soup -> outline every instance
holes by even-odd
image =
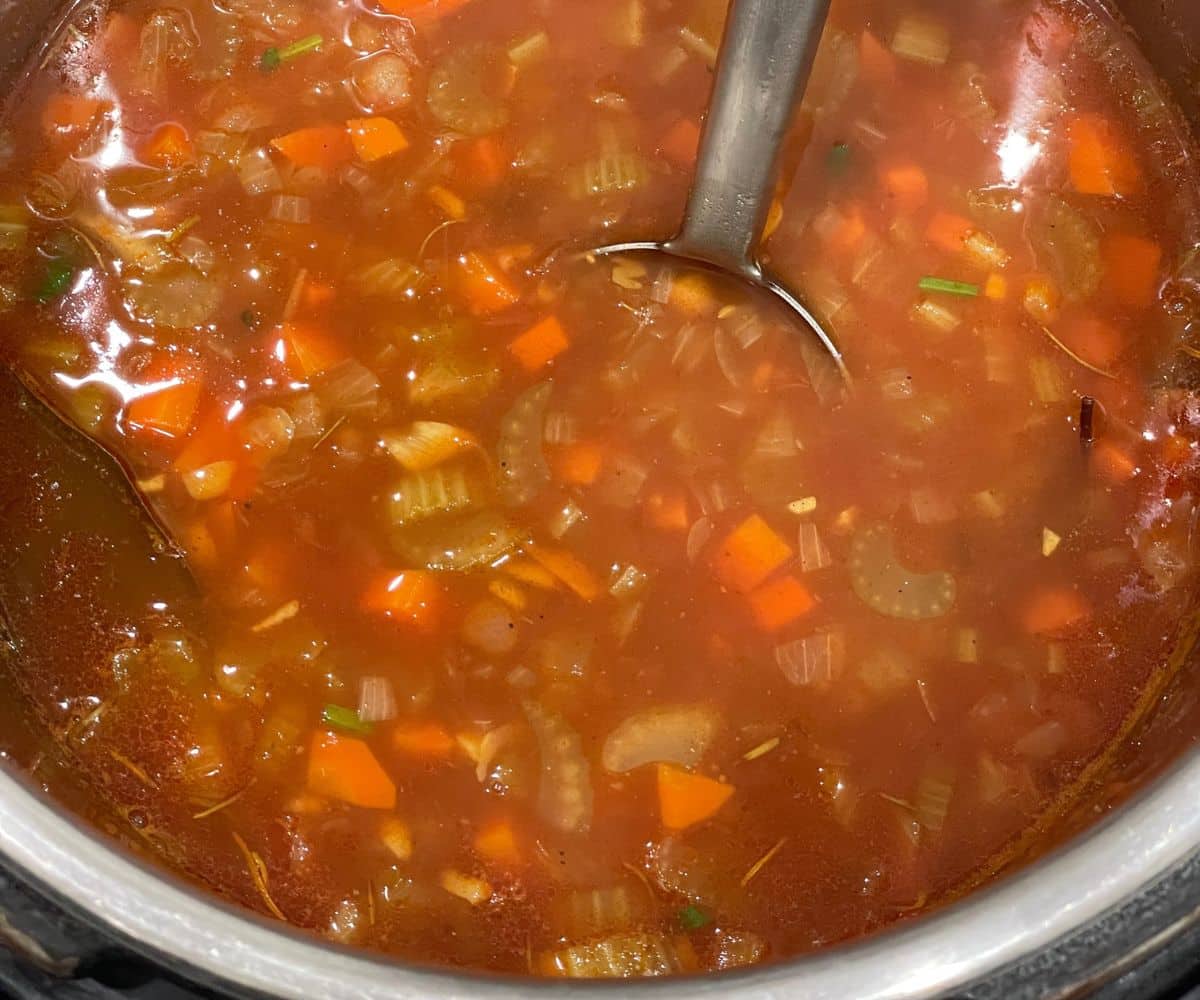
[[[0,189],[4,353],[67,417],[119,455],[199,580],[207,624],[189,628],[160,600],[144,625],[92,635],[88,608],[64,611],[91,651],[59,676],[14,675],[44,724],[122,816],[122,833],[229,898],[338,941],[422,961],[542,975],[623,976],[725,969],[784,958],[914,917],[1027,855],[1054,819],[1081,797],[1157,692],[1189,596],[1197,413],[1164,374],[1190,319],[1194,177],[1165,107],[1110,24],[1082,2],[836,4],[764,232],[764,257],[828,323],[854,375],[844,386],[810,337],[742,287],[645,257],[595,258],[590,246],[672,233],[687,195],[724,8],[708,0],[314,3],[121,0],[77,15],[12,108]]]

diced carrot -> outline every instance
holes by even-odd
[[[873,84],[887,84],[894,80],[896,73],[896,56],[869,31],[863,30],[859,40],[859,63],[860,71],[864,79]]]
[[[543,590],[556,590],[559,585],[558,579],[546,569],[531,560],[515,558],[507,561],[502,567],[503,572],[517,580]]]
[[[696,162],[701,134],[699,124],[690,118],[681,118],[665,133],[659,145],[659,153],[671,164],[685,171],[691,171]]]
[[[772,198],[764,224],[761,237],[762,241],[766,241],[777,231],[783,220],[784,213],[782,200],[778,194]]]
[[[1106,269],[1107,285],[1119,303],[1130,308],[1146,308],[1154,302],[1159,288],[1162,250],[1158,242],[1134,234],[1112,233],[1103,238],[1101,250]]]
[[[793,557],[793,550],[767,523],[761,516],[754,514],[742,521],[719,547],[712,560],[712,568],[719,582],[730,589],[747,594],[760,585],[777,569]]]
[[[92,96],[60,92],[47,99],[42,108],[42,126],[49,133],[68,132],[87,126],[100,114],[109,108],[110,104]]]
[[[307,275],[302,286],[300,297],[300,303],[306,310],[315,310],[324,308],[332,304],[336,298],[336,288],[332,284],[314,280]]]
[[[928,177],[925,172],[919,165],[909,162],[887,164],[881,168],[880,177],[884,192],[898,210],[905,212],[915,211],[923,206],[928,199],[929,189]]]
[[[415,756],[431,758],[444,758],[450,756],[457,744],[454,738],[445,727],[435,722],[399,724],[392,732],[392,744],[400,751]]]
[[[816,606],[816,600],[807,587],[793,576],[788,575],[765,583],[747,595],[751,613],[759,627],[766,631],[775,631],[794,622],[805,615]]]
[[[1091,454],[1095,467],[1105,478],[1117,483],[1128,482],[1138,474],[1138,463],[1124,450],[1109,440],[1097,441],[1092,447]]]
[[[822,227],[820,234],[827,249],[832,253],[844,256],[852,253],[859,247],[867,232],[867,227],[862,207],[854,202],[839,209],[831,207],[829,214],[824,217],[828,224]]]
[[[379,0],[380,5],[386,12],[410,18],[415,22],[431,22],[450,15],[466,5],[471,0]]]
[[[1089,603],[1076,589],[1067,586],[1043,587],[1036,593],[1023,614],[1023,623],[1027,632],[1034,634],[1051,634],[1059,632],[1089,617],[1091,610]]]
[[[965,241],[976,228],[970,220],[957,214],[938,210],[930,219],[925,232],[927,242],[948,253],[957,255],[963,253]]]
[[[1008,282],[1006,277],[997,273],[990,273],[987,278],[984,287],[984,295],[989,299],[995,301],[1002,301],[1007,297],[1008,289]]]
[[[657,786],[661,818],[664,826],[672,830],[683,830],[714,816],[735,792],[735,786],[705,776],[692,773],[670,764],[659,763],[657,767]]]
[[[1062,340],[1071,350],[1089,364],[1107,370],[1120,356],[1124,347],[1123,336],[1113,325],[1096,317],[1089,316],[1075,321],[1067,325],[1061,334]]]
[[[556,478],[566,484],[580,486],[590,485],[596,481],[603,465],[604,457],[604,449],[599,443],[592,441],[579,441],[558,447],[551,456],[550,464]]]
[[[459,195],[442,185],[433,185],[426,191],[426,195],[430,202],[440,209],[447,218],[457,220],[465,218],[467,211],[466,203]]]
[[[486,860],[496,863],[510,865],[518,863],[521,858],[512,824],[508,820],[502,819],[489,822],[478,830],[474,839],[474,846],[476,853]]]
[[[486,191],[497,187],[504,179],[510,169],[510,158],[500,140],[492,136],[486,136],[457,143],[453,149],[453,155],[458,168],[456,174],[467,189],[475,191]]]
[[[569,340],[559,320],[554,316],[548,316],[509,342],[508,349],[526,371],[534,372],[539,370],[569,347]]]
[[[180,439],[191,430],[200,398],[202,384],[196,374],[165,362],[151,368],[144,374],[140,394],[130,401],[125,408],[124,425],[128,431],[159,438]]]
[[[1070,173],[1073,185],[1079,193],[1112,197],[1126,197],[1137,193],[1142,185],[1141,171],[1136,158],[1123,135],[1111,122],[1097,114],[1083,114],[1071,120],[1067,128]]]
[[[392,809],[396,802],[396,787],[365,742],[318,729],[313,735],[310,746],[307,779],[308,789],[311,793],[337,799],[363,808]]]
[[[403,132],[392,120],[385,117],[377,116],[365,118],[348,119],[346,124],[354,150],[360,160],[364,162],[373,162],[393,155],[402,151],[408,147],[409,143]]]
[[[426,629],[436,626],[439,619],[444,597],[443,591],[435,573],[422,570],[405,570],[400,572],[385,572],[377,576],[368,587],[363,598],[363,603],[366,608],[400,623]]]
[[[335,366],[347,357],[346,352],[338,342],[321,329],[293,321],[283,324],[281,332],[285,355],[284,360],[295,364],[304,378],[311,378]]]
[[[187,132],[180,124],[168,122],[155,129],[148,140],[140,149],[139,156],[144,163],[165,169],[172,169],[194,162],[195,152]]]
[[[340,126],[327,125],[303,128],[271,140],[270,145],[297,166],[306,167],[316,167],[332,170],[349,161],[354,156],[354,148],[346,129]]]
[[[457,284],[459,292],[463,295],[471,312],[478,316],[490,316],[508,309],[519,301],[520,295],[503,274],[477,253],[471,252],[457,258]]]
[[[173,466],[177,471],[186,472],[201,468],[214,462],[236,457],[239,447],[239,443],[223,409],[214,403],[200,408],[192,422],[194,427],[184,447],[176,457]]]
[[[686,496],[680,491],[655,490],[646,497],[643,509],[645,519],[647,524],[659,530],[677,532],[687,532],[691,524],[691,519]]]
[[[715,313],[719,305],[711,283],[705,275],[692,271],[674,275],[670,283],[667,296],[668,304],[686,315],[697,317],[707,316]]]
[[[595,599],[601,592],[600,583],[590,569],[568,550],[531,543],[526,546],[526,552],[532,559],[558,579],[583,600],[589,602]]]

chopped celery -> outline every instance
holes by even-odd
[[[943,828],[954,791],[953,773],[944,765],[935,761],[927,769],[918,784],[914,800],[914,810],[917,819],[925,829],[936,832]]]
[[[1066,388],[1060,368],[1052,359],[1044,357],[1035,357],[1030,360],[1029,365],[1035,394],[1040,402],[1047,404],[1062,403],[1066,397]]]
[[[578,200],[589,197],[598,197],[635,190],[643,184],[649,175],[643,159],[637,153],[616,151],[604,154],[570,170],[567,175],[567,185],[570,196]]]
[[[70,287],[76,273],[74,264],[66,258],[58,257],[49,260],[45,266],[42,279],[35,292],[35,297],[39,302],[47,303],[62,296]]]
[[[908,14],[901,19],[893,34],[891,49],[900,58],[936,67],[944,65],[950,53],[950,34],[946,24],[933,18],[916,14]]]
[[[385,508],[388,522],[397,526],[415,523],[442,515],[462,512],[478,505],[482,498],[484,491],[477,479],[461,464],[451,464],[424,470],[404,476],[385,497]]]
[[[514,66],[522,67],[541,58],[550,50],[550,40],[546,30],[540,30],[511,43],[507,50],[509,60]]]
[[[680,910],[678,916],[680,925],[687,931],[699,930],[710,923],[712,919],[704,910],[694,904],[689,904]]]
[[[846,142],[837,142],[831,148],[826,159],[827,168],[831,174],[838,176],[845,173],[851,162],[851,147]]]
[[[954,331],[960,325],[960,318],[956,313],[931,299],[926,298],[919,301],[912,309],[912,317],[930,330],[943,334],[948,334]]]

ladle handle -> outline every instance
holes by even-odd
[[[740,273],[753,266],[754,252],[769,209],[780,146],[797,101],[809,77],[831,0],[732,0],[718,58],[708,117],[703,131],[698,160],[681,232],[670,246],[676,252]]]

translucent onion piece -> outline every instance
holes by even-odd
[[[419,292],[424,283],[424,274],[417,266],[402,258],[386,258],[364,268],[356,275],[355,284],[363,294],[371,294],[395,298],[411,298]]]
[[[128,298],[131,310],[136,318],[159,325],[180,329],[190,329],[206,324],[211,320],[222,298],[221,286],[214,280],[188,265],[175,263],[128,284]]]
[[[628,453],[617,453],[606,462],[595,487],[595,494],[601,501],[623,509],[632,508],[637,502],[649,474],[649,469],[643,460]]]
[[[786,679],[795,686],[810,686],[830,683],[840,672],[845,660],[845,638],[841,630],[827,630],[777,646],[774,652],[776,661]]]
[[[532,387],[521,394],[501,420],[497,452],[501,479],[500,488],[502,497],[508,505],[519,506],[529,503],[550,481],[550,471],[541,447],[544,438],[546,409],[554,386],[547,380]]]
[[[648,854],[648,865],[651,876],[661,889],[670,894],[680,896],[695,902],[713,901],[716,897],[719,875],[713,868],[709,857],[706,853],[678,838],[670,837],[651,847]]]
[[[441,519],[430,529],[413,531],[406,528],[393,536],[393,546],[399,555],[430,570],[449,571],[468,571],[492,564],[516,548],[521,539],[516,529],[497,511],[485,510],[448,522]]]
[[[486,44],[456,46],[434,66],[429,76],[427,102],[430,112],[438,122],[449,129],[469,135],[483,135],[499,130],[508,122],[509,112],[503,96],[510,64],[503,49]]]
[[[956,598],[955,578],[948,572],[917,573],[907,569],[896,559],[891,529],[885,525],[874,525],[861,530],[852,538],[849,563],[853,588],[860,599],[878,613],[899,619],[918,620],[940,617],[949,611]]]
[[[583,832],[590,826],[593,806],[593,794],[587,759],[583,751],[579,735],[562,717],[545,709],[537,703],[526,701],[523,707],[538,744],[540,759],[540,781],[538,797],[538,810],[543,819],[556,829],[565,833]]]
[[[311,220],[311,204],[308,198],[294,195],[277,194],[272,198],[269,213],[271,219],[288,224],[308,224]]]
[[[647,915],[646,894],[642,887],[637,887],[636,893],[627,883],[613,886],[575,890],[569,895],[562,916],[569,929],[568,936],[572,938],[585,938],[620,931],[627,931],[643,922]]]
[[[279,191],[282,187],[282,178],[276,166],[263,150],[255,150],[242,155],[238,163],[237,174],[243,188],[250,196]]]
[[[819,116],[836,112],[848,97],[858,77],[859,65],[857,45],[854,39],[844,31],[832,29],[824,34],[815,60],[810,81],[804,95],[803,106]]]
[[[713,939],[706,966],[715,971],[744,967],[760,963],[767,953],[768,945],[765,939],[750,931],[716,928],[713,933]]]
[[[696,704],[659,707],[636,713],[623,721],[610,733],[603,744],[601,760],[606,770],[613,773],[624,773],[648,763],[673,763],[690,768],[699,763],[715,738],[720,725],[720,715],[709,705]]]
[[[469,609],[464,616],[461,626],[461,634],[466,643],[488,656],[502,656],[512,651],[519,637],[517,622],[509,608],[495,599],[485,598]]]
[[[913,802],[916,818],[926,830],[940,831],[943,827],[954,792],[954,775],[942,764],[935,762],[927,770],[918,783]]]
[[[798,545],[797,549],[801,572],[811,572],[826,568],[832,564],[832,557],[820,534],[817,524],[807,521],[801,524],[798,531]]]
[[[692,966],[682,958],[680,943],[661,934],[629,932],[541,953],[537,959],[537,968],[541,974],[552,977],[581,978],[623,978],[670,975],[684,971]]]
[[[378,407],[381,384],[375,373],[355,359],[348,359],[322,375],[316,388],[322,404],[328,411],[343,414],[371,414]]]
[[[1100,250],[1100,236],[1097,226],[1066,200],[1056,195],[1049,195],[1041,209],[1030,212],[1026,233],[1040,264],[1051,276],[1064,297],[1070,301],[1081,301],[1093,295],[1099,287],[1104,271]]]
[[[385,677],[373,675],[362,678],[360,683],[357,713],[360,720],[364,722],[380,722],[395,718],[398,713],[398,705],[391,681]]]

